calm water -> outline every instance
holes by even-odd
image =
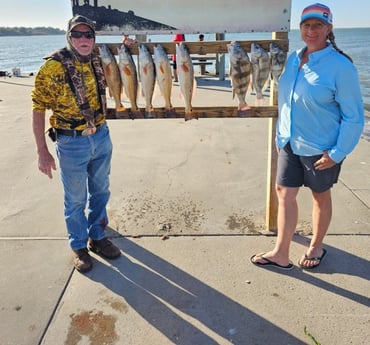
[[[42,63],[42,57],[51,52],[61,47],[65,46],[65,38],[62,34],[61,36],[34,36],[12,37],[0,37],[0,70],[4,70],[10,72],[15,67],[20,68],[22,73],[27,73],[36,72]],[[352,57],[359,73],[362,93],[366,109],[370,111],[370,28],[357,29],[335,29],[336,40],[338,47],[344,51]],[[271,39],[271,33],[254,33],[252,34],[225,34],[225,40],[248,40]],[[299,30],[293,30],[289,33],[290,45],[290,51],[303,47],[300,38]],[[121,36],[97,36],[97,43],[117,43],[121,41]],[[149,36],[153,42],[158,41],[172,41],[173,35],[161,35],[159,36]],[[198,41],[198,35],[186,35],[187,41]],[[206,34],[205,40],[214,40],[214,35]]]

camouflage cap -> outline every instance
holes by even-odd
[[[95,22],[84,16],[80,15],[77,15],[70,19],[68,23],[68,28],[67,32],[74,30],[72,29],[78,25],[83,24],[89,26],[91,30],[95,33]]]

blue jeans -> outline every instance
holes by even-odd
[[[62,182],[64,189],[64,211],[70,246],[74,250],[86,248],[89,237],[94,240],[100,240],[106,236],[104,230],[108,223],[106,208],[110,195],[109,186],[109,177],[111,164],[112,146],[108,127],[104,123],[94,135],[88,136],[72,136],[58,135],[56,149],[59,161]]]

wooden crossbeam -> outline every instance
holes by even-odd
[[[252,107],[250,111],[239,112],[236,107],[226,106],[222,106],[218,107],[193,107],[193,113],[199,118],[276,118],[278,113],[277,106],[268,106]],[[140,108],[138,113],[133,113],[129,107],[123,111],[117,111],[111,108],[107,108],[107,119],[145,119],[145,108]],[[155,119],[166,118],[184,118],[185,114],[184,107],[176,107],[172,109],[171,113],[167,112],[164,108],[154,108],[153,113]]]
[[[204,42],[185,42],[190,54],[201,54],[228,53],[227,45],[232,41],[210,41]],[[283,50],[283,51],[287,52],[289,47],[289,39],[272,39],[270,40],[258,40],[238,41],[243,49],[250,53],[251,49],[251,43],[257,43],[263,48],[267,51],[269,51],[269,45],[273,42],[279,45]],[[167,54],[176,54],[176,42],[145,42],[144,44],[148,49],[151,54],[154,54],[154,46],[159,44],[163,46]],[[122,43],[106,43],[112,52],[113,54],[117,55],[117,48],[121,47]],[[134,43],[128,47],[132,55],[138,55],[138,48],[140,43]],[[102,43],[97,43],[96,48],[102,45]]]

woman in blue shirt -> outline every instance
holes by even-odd
[[[313,234],[310,245],[305,254],[298,262],[299,266],[305,269],[311,269],[318,266],[327,252],[323,247],[323,241],[330,224],[332,213],[331,188],[338,179],[342,162],[358,143],[364,126],[364,111],[357,71],[350,58],[337,47],[332,30],[332,13],[326,5],[314,4],[305,8],[302,13],[300,26],[301,36],[306,46],[290,55],[279,83],[279,114],[276,141],[278,152],[278,162],[276,188],[278,199],[278,233],[276,245],[272,251],[252,256],[251,263],[260,266],[271,266],[283,269],[292,269],[293,265],[289,260],[289,248],[298,220],[298,207],[296,198],[300,187],[305,186],[311,189],[313,198],[312,223]]]

